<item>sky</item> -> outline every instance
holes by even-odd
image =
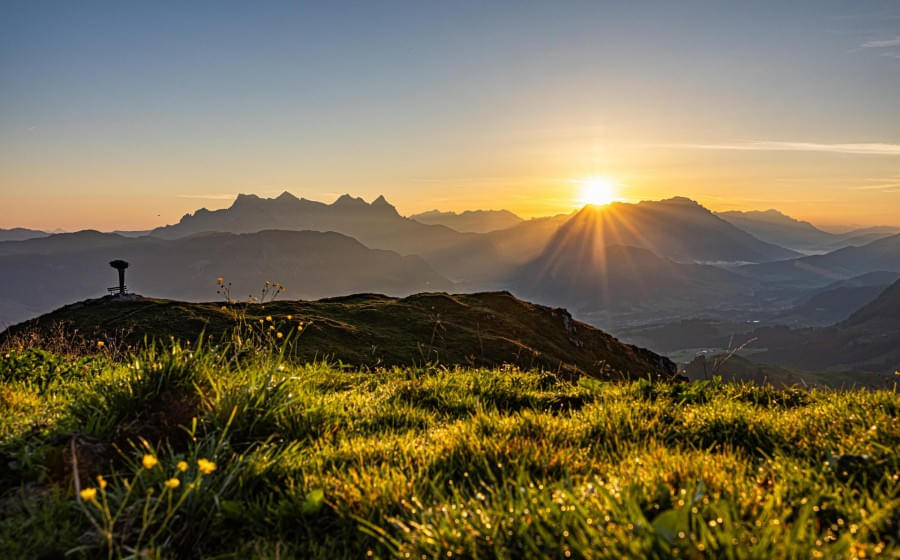
[[[714,210],[776,209],[826,227],[900,223],[900,1],[609,2],[296,2],[53,2],[0,2],[0,227],[142,229],[173,222],[199,207],[226,208],[238,192],[274,196],[284,191],[327,202],[346,192],[371,200],[383,193],[404,214],[436,209],[506,208],[528,218],[574,210],[584,178],[600,177],[616,185],[616,197],[627,202],[687,195]]]

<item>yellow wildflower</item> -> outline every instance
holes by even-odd
[[[197,461],[199,470],[204,474],[209,474],[216,470],[216,466],[214,462],[202,458]]]
[[[280,339],[281,337],[282,339],[283,335],[281,332],[277,332],[276,335],[276,337]]]
[[[292,320],[292,315],[288,314],[290,315],[287,315],[287,319],[290,320]]]
[[[80,491],[80,496],[82,500],[90,502],[96,500],[97,489],[92,487],[84,489]]]
[[[185,461],[179,461],[176,466],[179,471],[183,472],[187,471],[188,467],[188,463]]]
[[[107,482],[102,475],[98,475],[96,478],[99,485],[101,489],[105,489],[107,486]]]
[[[149,470],[155,467],[159,463],[156,457],[150,454],[145,454],[142,459],[142,463],[144,467]]]
[[[166,488],[170,489],[174,489],[178,487],[180,484],[180,480],[176,478],[171,478],[164,482]]]
[[[270,325],[272,326],[269,326],[269,331],[274,331],[275,329],[274,325]]]
[[[272,322],[273,320],[272,316],[270,315],[268,316],[266,316],[265,320],[269,322]]]
[[[218,277],[217,279],[217,283],[218,285],[222,285],[223,283],[223,279],[222,277]]]
[[[97,346],[97,347],[101,348],[105,346],[105,343],[102,341],[98,340],[96,344]]]

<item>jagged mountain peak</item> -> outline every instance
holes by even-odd
[[[232,209],[240,209],[242,208],[257,207],[266,200],[255,194],[251,194],[239,193],[230,207]]]
[[[349,194],[345,193],[336,199],[334,203],[330,206],[337,207],[358,207],[369,206],[362,197],[354,197]]]
[[[400,216],[396,209],[392,204],[387,201],[384,195],[380,195],[369,205],[374,209]]]
[[[279,196],[274,199],[282,202],[298,202],[301,200],[291,193],[285,190]]]
[[[656,202],[660,204],[676,205],[691,206],[706,209],[698,202],[690,198],[682,196],[677,196],[666,199],[663,199]]]

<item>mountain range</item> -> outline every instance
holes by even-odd
[[[157,228],[149,234],[154,237],[173,239],[196,233],[209,232],[251,233],[271,229],[291,230],[334,231],[353,237],[370,248],[391,250],[403,255],[419,255],[442,274],[456,281],[475,282],[492,278],[493,266],[503,262],[503,258],[487,238],[473,233],[462,233],[442,225],[427,225],[401,216],[394,207],[381,195],[371,203],[345,194],[330,205],[297,197],[287,192],[275,198],[267,199],[252,195],[240,194],[229,208],[212,211],[201,209],[185,216],[176,224]]]
[[[765,211],[749,211],[745,212],[735,211],[717,212],[716,215],[741,229],[766,242],[801,251],[816,251],[835,243],[837,236],[817,228],[808,222],[795,219],[776,210],[772,209]]]
[[[763,211],[729,211],[716,213],[716,215],[761,240],[797,251],[809,253],[821,253],[851,246],[860,246],[900,232],[900,227],[885,226],[857,229],[838,234],[827,232],[805,221],[795,219],[774,209]]]
[[[771,262],[744,266],[739,269],[740,273],[774,285],[819,288],[834,282],[846,280],[868,273],[881,271],[886,272],[900,273],[900,234],[895,234],[874,241],[862,246],[849,246],[825,254],[815,255],[779,262]]]
[[[468,210],[461,213],[451,212],[442,212],[437,209],[409,216],[412,219],[421,223],[431,225],[443,225],[460,232],[486,233],[492,231],[505,229],[516,225],[522,222],[522,218],[507,210]]]
[[[370,247],[394,250],[402,254],[418,254],[433,264],[434,257],[453,248],[465,247],[469,251],[493,252],[498,261],[515,260],[516,256],[498,255],[494,239],[503,237],[500,232],[484,235],[460,232],[440,224],[423,224],[413,219],[403,217],[381,195],[371,203],[344,194],[331,204],[300,199],[286,192],[272,200],[250,195],[239,195],[230,208],[215,211],[201,210],[183,217],[179,223],[152,230],[152,236],[172,239],[194,233],[213,231],[248,233],[269,229],[336,231],[353,237]],[[591,210],[598,218],[594,225],[595,233],[607,243],[647,248],[674,260],[693,262],[764,262],[801,256],[795,252],[762,241],[730,224],[690,199],[678,197],[660,201],[646,201],[635,204],[617,203]],[[512,227],[534,226],[533,221],[519,222]],[[544,230],[549,237],[554,231]]]
[[[92,231],[58,234],[7,230],[8,235],[38,237],[0,242],[0,322],[10,323],[43,313],[73,300],[102,295],[116,280],[107,262],[122,258],[132,263],[127,273],[130,291],[144,295],[196,301],[215,299],[215,278],[225,278],[235,299],[245,300],[270,280],[286,285],[292,298],[314,299],[363,292],[380,292],[396,297],[426,291],[508,290],[538,303],[569,308],[576,317],[622,332],[633,328],[635,337],[648,336],[641,324],[688,320],[677,334],[659,326],[657,334],[676,343],[694,333],[709,334],[782,326],[836,328],[900,277],[900,235],[887,226],[835,235],[775,211],[714,213],[686,197],[584,207],[572,213],[524,220],[507,211],[429,212],[405,218],[382,195],[371,202],[345,194],[330,204],[298,198],[286,192],[273,199],[240,194],[230,207],[213,211],[202,209],[184,216],[178,223],[146,231],[107,233]],[[806,256],[831,243],[851,243],[872,238],[871,242]],[[757,347],[780,359],[787,354],[776,346]],[[816,329],[792,329],[791,337],[820,332]],[[704,332],[706,319],[720,322]]]
[[[335,231],[351,236],[371,248],[392,250],[404,255],[419,255],[441,274],[469,289],[501,287],[517,268],[536,257],[561,225],[575,216],[566,215],[523,221],[509,213],[429,214],[423,219],[436,223],[424,224],[416,219],[404,217],[381,195],[371,203],[344,194],[331,204],[301,199],[286,192],[275,198],[269,199],[240,194],[229,208],[213,211],[203,209],[185,216],[176,224],[155,229],[149,235],[170,239],[208,231],[247,233],[268,229]],[[679,262],[763,262],[800,256],[795,252],[759,240],[719,218],[695,202],[684,197],[660,201],[648,201],[635,204],[614,203],[600,211],[596,234],[608,243],[646,248]],[[485,233],[460,232],[438,222],[467,220],[470,224],[481,223],[476,229],[492,229],[486,223],[498,217],[516,223],[510,227]]]
[[[9,229],[0,229],[0,242],[7,241],[20,241],[40,237],[44,237],[51,234],[43,231],[24,228],[13,228]]]

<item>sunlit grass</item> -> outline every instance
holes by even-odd
[[[71,359],[27,349],[0,357],[0,558],[27,558],[68,551],[73,558],[117,557],[440,558],[546,557],[559,558],[803,558],[896,556],[900,512],[900,398],[894,390],[848,392],[784,390],[746,385],[701,384],[569,382],[543,371],[445,369],[436,364],[361,372],[326,364],[294,364],[282,361],[278,350],[237,353],[205,346],[153,346],[117,363],[103,356]]]

